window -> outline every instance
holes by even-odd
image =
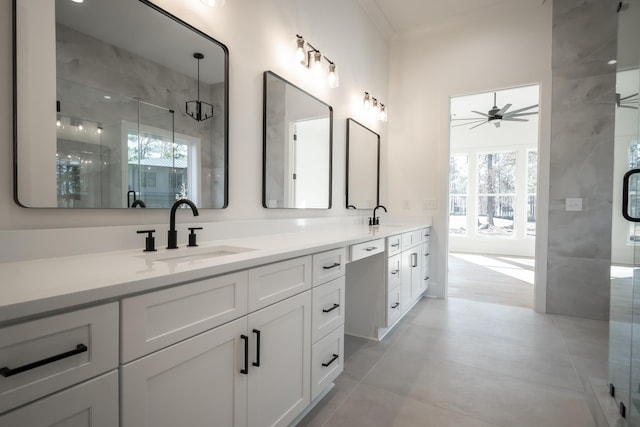
[[[478,203],[477,230],[479,234],[492,235],[512,236],[514,231],[516,180],[516,152],[511,152],[482,153],[478,155]]]
[[[468,189],[468,181],[469,167],[467,154],[457,154],[450,157],[450,175],[449,179],[450,185],[449,216],[450,214],[449,229],[450,234],[463,235],[467,235],[467,211]]]
[[[526,225],[526,237],[535,237],[536,233],[536,220],[535,216],[536,204],[537,178],[537,150],[527,150],[527,211],[526,216],[527,220]]]

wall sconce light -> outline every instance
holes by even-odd
[[[363,107],[366,111],[373,112],[376,116],[379,121],[387,122],[387,112],[386,107],[383,103],[379,102],[376,98],[371,96],[368,92],[364,92],[363,101]]]
[[[96,130],[97,134],[102,134],[103,130],[103,128],[102,124],[98,123],[100,124],[97,124],[97,126]]]
[[[295,58],[296,62],[303,66],[316,72],[320,72],[322,69],[322,59],[326,60],[329,65],[328,67],[327,82],[330,88],[335,88],[339,86],[339,78],[336,64],[324,55],[317,49],[307,41],[300,35],[296,35],[296,47]]]
[[[186,112],[189,116],[198,121],[203,121],[209,119],[213,117],[213,105],[206,102],[200,100],[200,93],[199,89],[200,81],[200,65],[200,60],[204,58],[204,54],[196,52],[192,56],[197,59],[197,100],[187,101],[186,104]]]
[[[207,6],[212,7],[221,7],[225,5],[225,0],[201,0],[201,4],[202,3]]]

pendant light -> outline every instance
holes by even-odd
[[[192,55],[197,61],[197,98],[198,99],[186,102],[186,114],[198,121],[203,121],[213,117],[213,105],[200,100],[200,60],[204,59],[204,54],[196,52]]]

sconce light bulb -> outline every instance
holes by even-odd
[[[365,92],[363,100],[363,106],[366,111],[368,111],[371,109],[372,105],[371,98],[368,92]]]
[[[61,120],[58,118],[56,121],[56,125],[57,127],[61,127],[62,125]]]
[[[372,97],[371,100],[371,109],[374,114],[379,111],[378,102],[376,98],[374,97]]]
[[[313,52],[313,57],[311,65],[313,71],[317,72],[321,69],[322,61],[322,55],[319,50],[318,52],[317,50]]]
[[[306,57],[306,53],[304,49],[304,40],[302,37],[298,37],[296,41],[297,48],[296,49],[295,58],[296,62],[297,62],[304,65],[304,64]]]
[[[99,126],[97,128],[97,132],[98,134],[102,134],[103,130],[103,127]]]
[[[384,104],[380,103],[379,118],[380,121],[385,122],[387,121],[387,115],[386,108]]]
[[[201,0],[201,3],[205,4],[206,6],[213,7],[221,7],[225,5],[225,0]]]
[[[79,131],[83,131],[84,129],[83,125],[82,124],[78,124],[78,129]]]
[[[329,65],[328,84],[330,88],[337,88],[339,85],[339,80],[336,65],[332,63],[332,64]]]

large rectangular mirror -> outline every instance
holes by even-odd
[[[14,0],[14,111],[16,123],[14,145],[15,185],[14,194],[16,202],[24,207],[91,208],[128,208],[137,200],[148,208],[168,208],[179,198],[189,198],[202,208],[223,208],[227,206],[228,172],[228,50],[224,45],[146,0],[75,1],[71,0]]]
[[[292,208],[325,209],[331,208],[332,142],[332,107],[290,83],[272,72],[268,71],[264,73],[263,168],[263,207],[268,208]]]
[[[346,191],[346,209],[372,209],[379,204],[379,180],[380,158],[380,135],[354,120],[350,118],[347,120]]]

